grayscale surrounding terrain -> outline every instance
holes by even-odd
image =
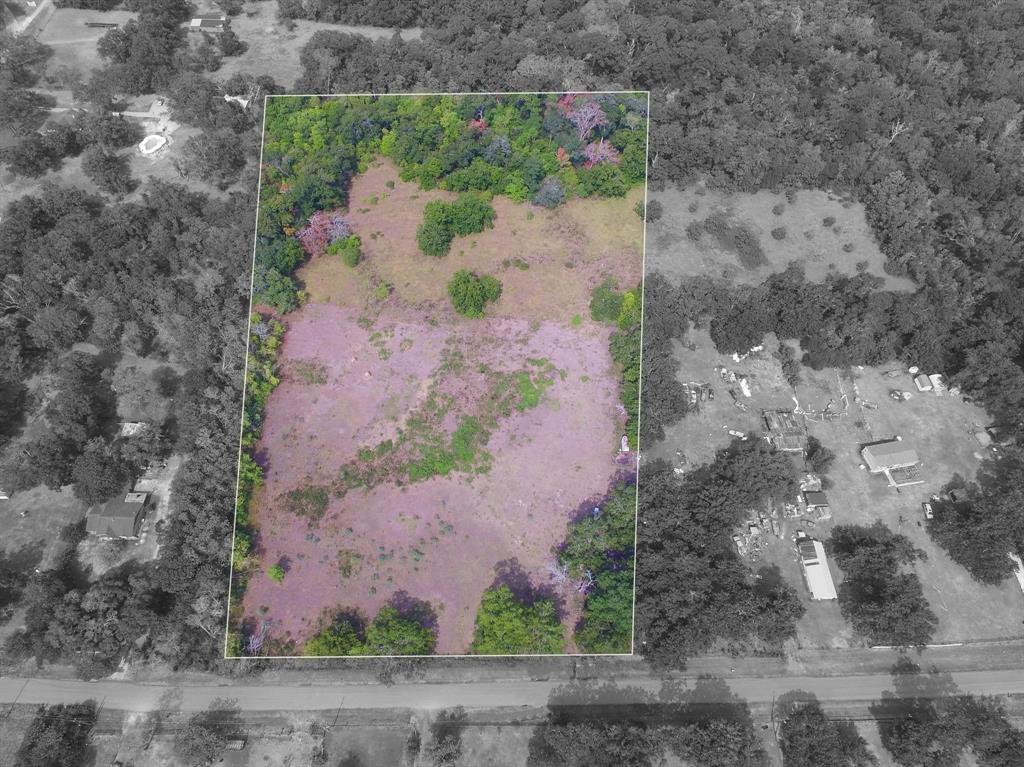
[[[1024,11],[1015,3],[636,0],[325,1],[311,0],[10,0],[0,3],[0,678],[0,764],[51,765],[609,766],[1018,765],[1024,763],[1024,335],[1022,200]],[[393,192],[434,199],[467,192],[538,211],[522,238],[506,237],[509,285],[525,278],[523,250],[623,236],[611,217],[592,217],[543,241],[542,223],[588,196],[604,196],[646,225],[642,343],[632,283],[593,292],[584,323],[604,321],[626,419],[640,401],[635,613],[617,608],[632,589],[609,541],[625,535],[611,515],[591,515],[571,548],[552,552],[552,562],[577,565],[588,642],[635,618],[634,656],[529,658],[277,658],[258,620],[228,634],[228,581],[266,553],[259,536],[232,540],[238,496],[261,486],[259,456],[239,466],[239,440],[262,426],[260,402],[289,374],[277,364],[274,325],[324,285],[385,302],[418,294],[408,277],[354,283],[345,264],[306,286],[312,261],[298,238],[323,210],[373,218],[377,204],[343,194],[379,154],[394,162]],[[376,134],[358,120],[273,114],[289,138],[259,151],[268,94],[444,93],[506,93],[463,113],[439,96],[435,127]],[[649,92],[649,151],[640,158],[616,103],[570,100],[541,120],[516,93]],[[415,647],[416,621],[330,622],[322,647]],[[498,637],[545,624],[527,601],[496,623]],[[362,157],[325,150],[339,134],[365,144]],[[646,202],[624,182],[638,164],[647,177]],[[268,319],[249,328],[252,292]],[[288,572],[260,569],[261,589]],[[527,312],[568,312],[538,303]],[[540,146],[563,151],[542,162]]]

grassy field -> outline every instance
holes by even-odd
[[[372,39],[388,39],[397,30],[375,27],[326,24],[296,19],[290,26],[277,18],[277,4],[272,2],[248,3],[244,13],[231,18],[231,27],[238,37],[249,45],[249,49],[241,56],[225,58],[215,77],[225,79],[238,72],[271,76],[278,84],[290,89],[303,72],[298,59],[300,50],[316,32],[326,30],[351,33]],[[403,40],[418,39],[421,33],[419,27],[400,31]]]
[[[891,388],[914,389],[910,376],[884,377],[885,368],[805,370],[795,391],[785,382],[778,362],[766,353],[737,363],[730,357],[717,354],[705,331],[690,331],[686,346],[677,346],[680,381],[710,381],[716,390],[715,400],[667,429],[663,443],[644,447],[647,458],[664,458],[685,469],[706,462],[731,440],[729,429],[757,436],[761,429],[760,414],[764,408],[792,408],[794,394],[806,410],[820,409],[831,400],[839,402],[842,387],[851,400],[849,415],[836,422],[810,424],[808,431],[838,455],[829,475],[833,485],[827,492],[834,515],[832,521],[818,521],[814,527],[795,519],[784,524],[781,539],[768,535],[762,562],[777,562],[786,577],[804,596],[808,612],[798,625],[799,647],[843,647],[859,644],[834,602],[812,602],[807,598],[795,549],[790,539],[797,528],[825,540],[834,524],[868,524],[879,519],[911,540],[928,558],[915,566],[928,599],[940,622],[934,638],[936,643],[1023,636],[1024,598],[1014,580],[995,587],[978,584],[934,543],[924,530],[920,504],[956,475],[973,478],[984,456],[971,435],[974,426],[989,423],[983,409],[956,398],[923,393],[905,402],[895,402],[887,396]],[[860,445],[900,435],[921,456],[923,484],[896,491],[886,486],[885,480],[861,470]],[[719,365],[751,376],[752,398],[741,398],[748,411],[737,410],[714,368]],[[863,408],[854,403],[854,392],[878,409]],[[833,578],[839,583],[842,573],[832,564]],[[766,351],[776,346],[771,336],[766,341]]]
[[[624,289],[638,282],[642,251],[643,227],[633,208],[644,192],[637,186],[624,198],[573,200],[553,211],[499,197],[491,202],[496,212],[495,228],[453,240],[450,254],[443,258],[424,257],[414,239],[426,204],[431,200],[456,198],[454,194],[437,190],[424,192],[414,183],[400,181],[394,164],[383,158],[353,180],[348,217],[363,243],[364,260],[353,270],[335,257],[316,257],[298,273],[313,301],[374,310],[382,301],[375,293],[376,285],[390,285],[395,302],[451,314],[445,285],[460,268],[495,275],[502,283],[502,298],[487,311],[489,316],[570,322],[576,313],[587,319],[591,289],[610,277]]]
[[[43,28],[38,32],[37,39],[53,49],[53,54],[47,62],[45,77],[52,80],[65,80],[68,73],[79,73],[86,81],[91,72],[99,68],[102,63],[97,51],[97,41],[109,30],[102,28],[91,28],[84,25],[86,21],[123,24],[136,17],[135,13],[124,11],[103,12],[69,8],[62,8],[56,10]]]
[[[454,239],[449,254],[438,259],[421,253],[415,237],[427,202],[456,195],[401,181],[394,163],[380,158],[352,180],[346,218],[362,242],[362,259],[352,268],[333,255],[316,255],[297,272],[309,300],[285,318],[289,326],[279,355],[284,380],[270,396],[257,452],[267,461],[264,484],[253,496],[249,514],[260,535],[260,568],[250,576],[243,599],[244,615],[272,624],[276,636],[306,642],[324,611],[346,605],[371,616],[401,590],[430,603],[437,612],[437,653],[463,654],[472,640],[475,614],[484,590],[506,567],[521,570],[534,586],[555,589],[566,629],[577,621],[579,595],[570,584],[550,581],[555,547],[564,540],[567,523],[605,493],[627,464],[618,454],[623,427],[616,372],[609,353],[610,325],[590,318],[591,291],[610,278],[624,291],[642,278],[643,221],[633,209],[644,191],[638,186],[619,199],[574,199],[552,210],[496,196],[494,228]],[[446,285],[459,269],[495,276],[501,283],[501,295],[482,318],[468,319],[454,311]],[[292,494],[317,492],[321,500],[309,513],[286,501]],[[266,571],[277,562],[287,562],[287,577],[278,583]]]
[[[803,265],[809,281],[821,281],[830,273],[852,275],[861,270],[884,278],[889,290],[914,290],[911,280],[886,275],[883,268],[885,260],[870,231],[862,205],[822,190],[800,190],[791,201],[784,194],[762,191],[752,194],[724,194],[694,186],[682,189],[670,188],[650,196],[662,204],[665,212],[661,219],[651,225],[648,234],[648,268],[662,273],[673,280],[702,275],[723,277],[741,284],[759,284],[771,273],[784,270],[792,260]],[[755,235],[764,255],[764,265],[754,268],[744,268],[736,253],[722,248],[715,238],[705,234],[697,241],[687,234],[687,228],[717,215],[733,226],[745,226]]]

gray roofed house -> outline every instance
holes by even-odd
[[[862,449],[861,454],[871,473],[880,473],[889,470],[908,467],[917,465],[920,460],[915,450],[898,439],[866,446]]]
[[[86,527],[87,532],[102,538],[137,538],[148,495],[144,493],[129,492],[121,499],[115,499],[89,509],[87,514]]]

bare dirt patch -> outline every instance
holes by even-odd
[[[564,539],[567,523],[584,501],[604,492],[622,466],[614,461],[622,424],[615,378],[608,352],[609,328],[590,323],[580,327],[495,318],[444,325],[395,319],[389,312],[378,318],[375,330],[359,325],[356,312],[329,305],[309,304],[291,315],[280,358],[284,370],[297,361],[315,361],[325,372],[316,384],[288,374],[271,396],[257,458],[266,464],[266,482],[252,502],[251,515],[260,532],[259,545],[264,566],[284,561],[288,573],[280,584],[260,572],[251,577],[243,602],[246,616],[270,621],[275,634],[302,642],[315,632],[322,610],[343,606],[354,607],[371,616],[399,590],[431,603],[439,615],[438,653],[463,654],[471,641],[476,609],[500,562],[515,560],[535,584],[546,584],[553,548]],[[545,361],[553,374],[537,405],[502,416],[483,447],[490,457],[487,473],[458,472],[421,481],[397,480],[349,490],[340,498],[336,490],[340,468],[383,440],[396,440],[410,413],[425,400],[447,349],[458,349],[468,372],[486,368],[513,374]],[[292,513],[284,500],[289,492],[313,486],[332,489],[320,521]],[[476,399],[456,390],[443,426],[448,437]],[[470,389],[472,378],[458,377]]]
[[[749,194],[724,194],[695,186],[682,189],[670,188],[651,196],[663,205],[665,215],[649,227],[648,268],[661,272],[673,280],[704,275],[725,278],[741,284],[760,284],[772,273],[782,271],[793,261],[802,265],[809,281],[820,282],[829,274],[853,275],[862,270],[885,279],[885,289],[913,291],[916,287],[911,280],[886,274],[884,268],[885,260],[868,226],[862,205],[823,190],[799,190],[794,197],[766,191]],[[760,266],[741,260],[741,254],[723,246],[722,239],[706,234],[694,240],[694,227],[718,217],[752,232],[764,255]]]

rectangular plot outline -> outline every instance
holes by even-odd
[[[640,465],[642,450],[640,425],[643,406],[643,343],[646,270],[647,210],[649,204],[651,99],[649,90],[594,90],[580,91],[560,90],[556,91],[494,91],[377,93],[369,92],[264,94],[257,179],[257,191],[250,275],[249,304],[246,322],[246,347],[241,404],[231,543],[229,554],[229,572],[227,585],[223,659],[241,661],[256,657],[265,660],[299,660],[316,661],[342,659],[347,660],[408,658],[469,659],[485,659],[578,658],[601,657],[623,658],[636,656],[636,591],[638,551]],[[641,317],[637,423],[636,477],[634,488],[634,557],[631,620],[631,644],[629,653],[579,653],[492,654],[370,655],[341,655],[319,656],[293,655],[227,655],[231,624],[232,595],[234,580],[234,551],[237,523],[244,430],[244,412],[247,392],[256,260],[258,237],[267,102],[272,98],[328,98],[377,97],[480,96],[559,95],[567,93],[589,95],[615,94],[644,94],[647,102],[645,133],[644,215],[642,221],[640,308]]]

